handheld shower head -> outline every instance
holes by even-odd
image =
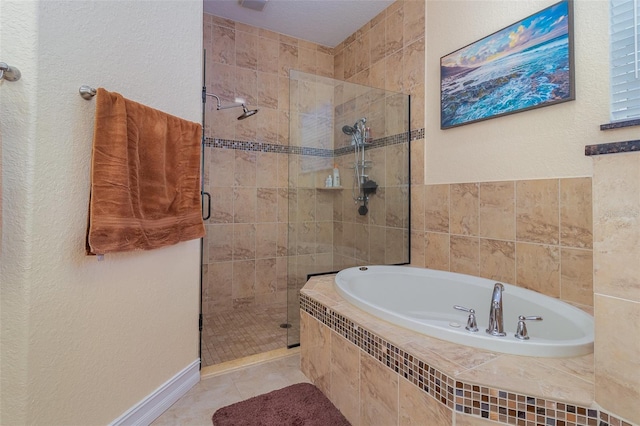
[[[356,128],[351,126],[346,125],[342,127],[343,134],[350,135],[350,136],[356,133]]]
[[[246,106],[243,104],[242,103],[243,113],[243,114],[238,117],[237,120],[242,120],[256,114],[258,111],[258,109],[250,110],[248,110]]]
[[[360,133],[364,131],[364,126],[366,122],[366,117],[362,117],[355,122],[353,126],[346,125],[342,127],[342,132],[347,135],[352,136],[352,135]]]

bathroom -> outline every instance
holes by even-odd
[[[0,10],[3,61],[17,65],[24,76],[18,83],[2,83],[1,124],[3,169],[2,288],[2,423],[109,423],[198,358],[197,322],[199,293],[199,243],[192,242],[151,253],[107,256],[103,262],[85,258],[83,251],[93,110],[90,104],[77,96],[77,86],[86,83],[119,91],[134,99],[194,121],[200,121],[201,72],[183,72],[202,69],[202,3],[197,1],[165,2],[13,2],[2,0]],[[607,219],[638,211],[636,186],[615,184],[638,171],[635,154],[620,154],[620,160],[584,156],[585,145],[638,139],[636,128],[601,131],[599,125],[609,122],[607,64],[593,58],[607,58],[607,1],[575,2],[576,101],[449,130],[439,130],[438,64],[441,56],[548,5],[550,2],[404,2],[395,6],[407,17],[416,18],[414,7],[425,7],[423,60],[416,60],[402,40],[403,54],[384,56],[384,64],[403,64],[401,76],[399,67],[363,67],[353,54],[334,58],[334,70],[354,82],[370,84],[383,75],[386,89],[412,93],[412,129],[424,129],[424,139],[412,141],[412,264],[479,274],[488,239],[527,245],[527,236],[496,237],[472,223],[455,230],[455,217],[467,218],[469,209],[484,209],[483,188],[491,188],[504,199],[515,200],[524,190],[543,197],[559,218],[566,203],[593,205],[593,246],[531,243],[532,257],[545,250],[556,291],[583,304],[594,303],[597,334],[595,376],[596,401],[608,411],[633,419],[639,379],[629,372],[637,371],[637,340],[618,338],[619,318],[638,318],[637,279],[618,280],[615,274],[638,276],[637,215],[626,217],[628,227],[619,235],[610,236]],[[594,255],[593,270],[585,272],[583,258],[561,254],[590,252]],[[581,264],[580,275],[567,274],[566,261]],[[519,261],[511,259],[514,270],[501,266],[499,271],[517,277]],[[625,324],[628,336],[639,335],[637,320]],[[539,268],[534,265],[520,272],[525,279]],[[562,286],[573,282],[588,283],[591,275],[594,281],[584,287]],[[575,199],[575,195],[588,193],[589,181],[593,190],[590,198]],[[352,40],[366,44],[368,40],[355,34]]]

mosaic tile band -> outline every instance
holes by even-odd
[[[218,148],[262,152],[268,152],[282,154],[292,154],[325,157],[334,157],[348,154],[353,152],[353,148],[349,146],[339,148],[334,150],[308,147],[291,146],[259,142],[252,142],[213,138],[205,138],[204,145],[209,147]],[[399,144],[407,142],[409,136],[411,141],[424,138],[424,128],[413,130],[409,133],[404,133],[385,137],[373,140],[371,144],[367,145],[365,149],[370,149]]]
[[[403,377],[450,409],[462,413],[504,423],[521,426],[634,426],[605,412],[599,410],[502,390],[490,387],[466,383],[455,379],[440,371],[412,354],[405,351],[304,294],[300,294],[300,305],[301,309],[376,359],[384,365]]]

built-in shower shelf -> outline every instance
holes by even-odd
[[[319,187],[316,189],[322,190],[326,190],[330,191],[333,190],[343,190],[344,188],[340,186],[341,187]]]

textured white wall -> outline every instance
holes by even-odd
[[[106,256],[104,263],[84,255],[84,238],[86,229],[91,148],[95,102],[83,100],[78,94],[79,85],[101,86],[158,109],[197,122],[201,120],[202,2],[198,0],[104,2],[100,1],[0,1],[0,29],[3,60],[21,69],[23,76],[18,83],[2,83],[0,108],[3,166],[2,300],[1,391],[0,424],[102,424],[109,423],[198,358],[199,241],[195,240],[160,250]]]
[[[507,26],[556,2],[556,0],[534,1],[493,0],[455,1],[427,0],[427,33],[426,88],[426,124],[425,179],[426,184],[587,176],[592,176],[592,160],[584,155],[584,145],[637,139],[637,130],[632,129],[603,132],[599,130],[599,125],[609,122],[608,52],[608,2],[604,0],[574,0],[574,16],[576,100],[560,104],[445,130],[440,130],[440,85],[439,62],[441,57]]]
[[[33,210],[32,195],[29,187],[32,180],[34,165],[32,149],[27,141],[34,138],[29,116],[36,98],[34,79],[23,78],[17,82],[0,82],[0,132],[2,139],[2,185],[2,210],[2,247],[0,267],[0,424],[24,424],[26,420],[25,403],[27,399],[27,362],[29,327],[29,309],[27,304],[30,291],[30,242],[24,236],[28,223],[27,215]],[[8,3],[0,0],[0,49],[2,60],[19,69],[25,75],[34,74],[37,54],[33,47],[37,42],[34,18],[35,14],[35,3]],[[10,14],[13,18],[7,19]]]

